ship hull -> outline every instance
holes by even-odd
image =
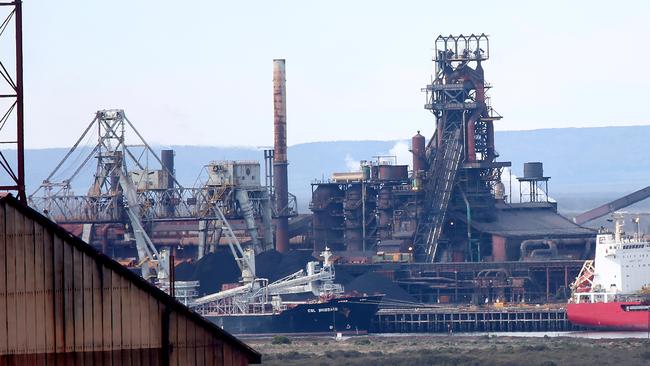
[[[300,304],[276,314],[257,314],[210,316],[206,316],[206,318],[232,334],[241,335],[290,334],[332,334],[336,333],[353,334],[364,334],[368,332],[373,317],[383,296],[359,297],[336,298],[322,303],[306,303]]]
[[[572,324],[594,329],[625,331],[646,331],[650,330],[650,313],[648,305],[643,304],[639,301],[633,301],[631,302],[586,303],[568,304],[567,309],[567,315],[568,319]]]

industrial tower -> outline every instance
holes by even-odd
[[[486,34],[473,35],[439,36],[435,42],[435,76],[433,82],[424,89],[428,98],[424,108],[433,112],[436,119],[436,129],[426,148],[424,173],[422,179],[425,193],[423,214],[419,217],[414,243],[414,252],[418,260],[429,262],[452,259],[442,257],[443,250],[449,256],[454,252],[467,252],[465,260],[473,260],[475,251],[471,234],[471,230],[467,230],[467,248],[453,248],[460,243],[452,243],[446,240],[445,233],[449,225],[453,225],[452,216],[458,216],[467,221],[467,227],[471,227],[471,219],[479,217],[483,220],[490,220],[495,202],[494,187],[499,184],[502,168],[512,165],[508,162],[495,162],[498,155],[495,149],[493,122],[502,118],[492,108],[486,93],[490,87],[485,81],[482,62],[489,59],[489,40]]]

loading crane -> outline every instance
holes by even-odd
[[[305,270],[301,270],[269,284],[267,279],[261,278],[247,279],[242,272],[243,284],[237,287],[194,299],[188,301],[189,307],[203,315],[226,314],[248,314],[267,310],[267,305],[271,304],[274,310],[279,310],[282,306],[280,295],[290,294],[311,293],[318,296],[330,296],[343,293],[343,286],[334,283],[335,273],[331,258],[332,254],[328,247],[321,254],[324,259],[322,265],[317,262],[309,262]],[[242,253],[247,259],[250,266],[254,269],[254,255],[250,255],[253,251],[249,249]],[[231,249],[237,248],[231,245]],[[274,299],[270,303],[269,298]]]
[[[119,183],[123,191],[126,201],[124,204],[129,220],[132,226],[134,236],[138,255],[139,264],[141,268],[141,274],[143,278],[148,279],[152,277],[151,268],[147,262],[156,261],[160,258],[160,255],[144,229],[140,220],[138,211],[139,205],[137,200],[136,191],[132,181],[120,169],[119,174]],[[167,277],[168,273],[166,269],[169,266],[157,266],[157,272],[159,276]]]

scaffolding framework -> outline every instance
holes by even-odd
[[[15,52],[0,55],[0,74],[2,78],[0,82],[0,126],[0,175],[0,190],[7,191],[14,191],[21,202],[26,203],[24,157],[24,119],[23,96],[23,58],[22,35],[22,1],[0,1],[0,16],[2,20],[0,27],[0,40],[3,44],[13,37],[13,47],[7,47]]]

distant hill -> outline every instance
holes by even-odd
[[[648,155],[648,142],[650,138],[650,126],[628,126],[630,127],[573,128],[496,132],[496,143],[501,161],[512,161],[513,175],[522,175],[524,161],[543,161],[545,175],[550,176],[550,195],[558,200],[562,210],[568,212],[582,211],[650,184],[650,159]],[[289,147],[289,169],[290,191],[298,196],[300,207],[305,211],[311,195],[311,183],[316,179],[328,179],[332,172],[349,170],[358,166],[358,160],[371,160],[378,155],[397,155],[400,163],[410,163],[407,141],[337,141],[299,144]],[[177,178],[183,185],[193,186],[203,166],[211,160],[235,159],[263,161],[263,152],[252,148],[231,147],[171,146],[176,152],[176,164]],[[56,165],[69,149],[63,148],[26,150],[28,193],[32,192]],[[82,171],[72,184],[78,194],[87,190],[94,167],[91,159],[89,169]],[[650,204],[643,204],[641,208],[650,211]],[[67,174],[73,174],[69,168]]]

